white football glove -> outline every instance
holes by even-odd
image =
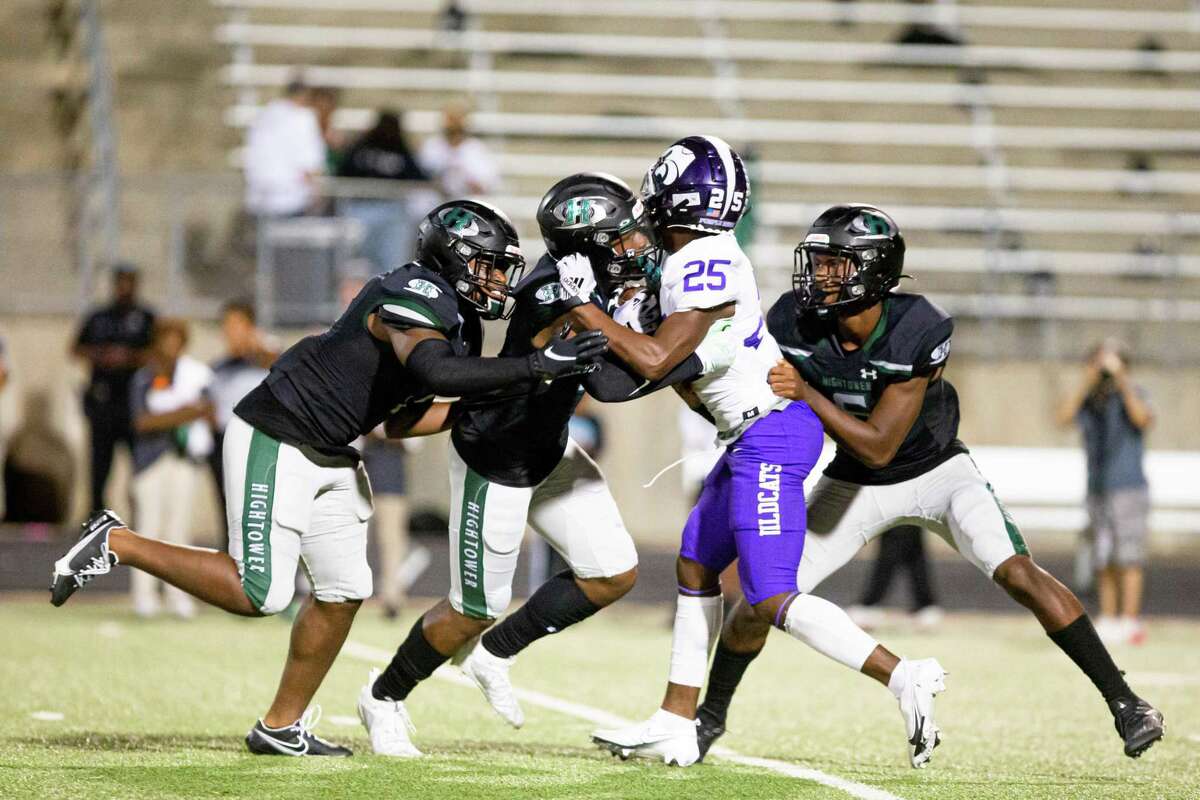
[[[657,295],[643,287],[617,307],[613,312],[612,317],[619,324],[636,332],[650,335],[654,334],[661,320]]]
[[[729,368],[734,362],[738,352],[739,344],[733,332],[733,323],[732,318],[723,318],[714,322],[695,352],[700,358],[703,366],[701,374],[706,375]]]
[[[556,263],[561,283],[567,297],[574,298],[583,303],[589,302],[592,295],[596,288],[596,282],[590,261],[587,257],[581,254],[569,254]]]

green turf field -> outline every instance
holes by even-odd
[[[494,716],[475,689],[435,678],[412,694],[409,705],[426,759],[397,761],[371,756],[363,730],[347,723],[373,648],[391,651],[412,620],[389,626],[370,608],[364,610],[351,637],[360,647],[340,657],[318,698],[325,711],[318,733],[357,748],[349,760],[264,758],[248,755],[241,738],[272,697],[289,627],[279,620],[243,620],[211,612],[190,623],[137,621],[122,607],[83,596],[62,609],[30,601],[0,600],[0,676],[4,689],[0,709],[0,798],[56,798],[455,798],[850,798],[854,794],[767,769],[718,759],[687,770],[613,759],[589,745],[590,722],[527,704],[526,728],[514,732]],[[937,712],[946,739],[930,768],[918,772],[907,767],[902,722],[889,693],[776,633],[762,658],[750,668],[723,743],[743,755],[769,758],[857,783],[902,798],[1200,798],[1200,624],[1166,621],[1151,625],[1149,644],[1117,653],[1134,686],[1165,711],[1169,736],[1139,761],[1126,760],[1097,693],[1028,618],[964,617],[950,619],[937,633],[884,632],[881,638],[902,654],[937,656],[951,673]],[[532,647],[513,670],[516,685],[638,720],[650,714],[660,698],[669,647],[668,609],[619,608]],[[36,719],[35,711],[62,714],[61,721]]]

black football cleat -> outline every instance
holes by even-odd
[[[293,725],[278,729],[268,728],[260,718],[246,737],[247,748],[253,753],[258,755],[347,757],[352,755],[352,751],[346,747],[334,744],[324,740],[312,733],[312,729],[320,718],[320,706],[313,706]]]
[[[81,536],[65,555],[55,562],[50,589],[52,604],[57,607],[62,605],[80,588],[97,576],[107,574],[118,561],[118,557],[109,550],[109,534],[113,528],[126,527],[124,522],[111,510],[103,510],[93,514],[83,523]]]
[[[718,719],[716,715],[701,706],[697,713],[697,742],[700,756],[697,763],[702,763],[711,746],[726,732],[724,722]]]
[[[1165,731],[1164,715],[1147,702],[1137,697],[1116,699],[1108,704],[1114,716],[1114,723],[1118,734],[1123,738],[1125,755],[1137,759],[1156,742],[1163,738]]]

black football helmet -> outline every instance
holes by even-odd
[[[794,253],[793,293],[798,307],[803,311],[850,313],[869,307],[883,298],[902,279],[905,243],[897,225],[891,217],[876,207],[864,204],[846,204],[830,207],[816,219]],[[823,275],[819,281],[813,259],[823,255],[843,259],[839,275]]]
[[[537,212],[537,221],[549,254],[556,259],[576,252],[588,257],[598,280],[609,286],[650,277],[661,267],[663,253],[654,230],[645,213],[642,202],[624,182],[612,175],[596,172],[586,172],[569,176],[559,181],[544,195]]]
[[[510,293],[524,272],[525,262],[520,250],[518,234],[505,213],[490,204],[471,200],[454,200],[439,205],[424,218],[418,228],[416,256],[420,263],[442,275],[462,298],[479,310],[485,319],[507,319],[516,307]]]

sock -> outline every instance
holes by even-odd
[[[782,628],[789,634],[826,656],[859,672],[867,659],[878,645],[877,641],[857,626],[841,608],[826,600],[809,594],[799,594],[789,606]]]
[[[887,689],[899,700],[908,680],[908,663],[906,659],[901,658],[889,678]]]
[[[505,658],[514,656],[537,639],[558,632],[595,614],[600,609],[581,590],[570,571],[566,570],[552,577],[539,587],[523,606],[484,634],[481,642],[491,654]]]
[[[403,701],[417,684],[427,678],[440,666],[451,657],[437,652],[425,637],[422,629],[423,617],[416,621],[405,640],[397,650],[395,655],[385,670],[378,678],[372,688],[372,695],[379,700]]]
[[[1086,613],[1064,628],[1048,635],[1057,646],[1064,651],[1089,678],[1101,693],[1105,701],[1110,703],[1115,699],[1133,697],[1133,693],[1098,636],[1090,619]]]
[[[677,599],[677,608],[673,631],[669,681],[681,685],[699,687],[703,685],[709,654],[720,632],[723,609],[722,596],[694,596],[687,594],[680,594]]]
[[[708,683],[702,707],[709,717],[723,724],[726,718],[729,705],[747,667],[761,653],[761,648],[752,652],[741,653],[728,649],[720,639],[716,647],[716,652],[709,672]]]

